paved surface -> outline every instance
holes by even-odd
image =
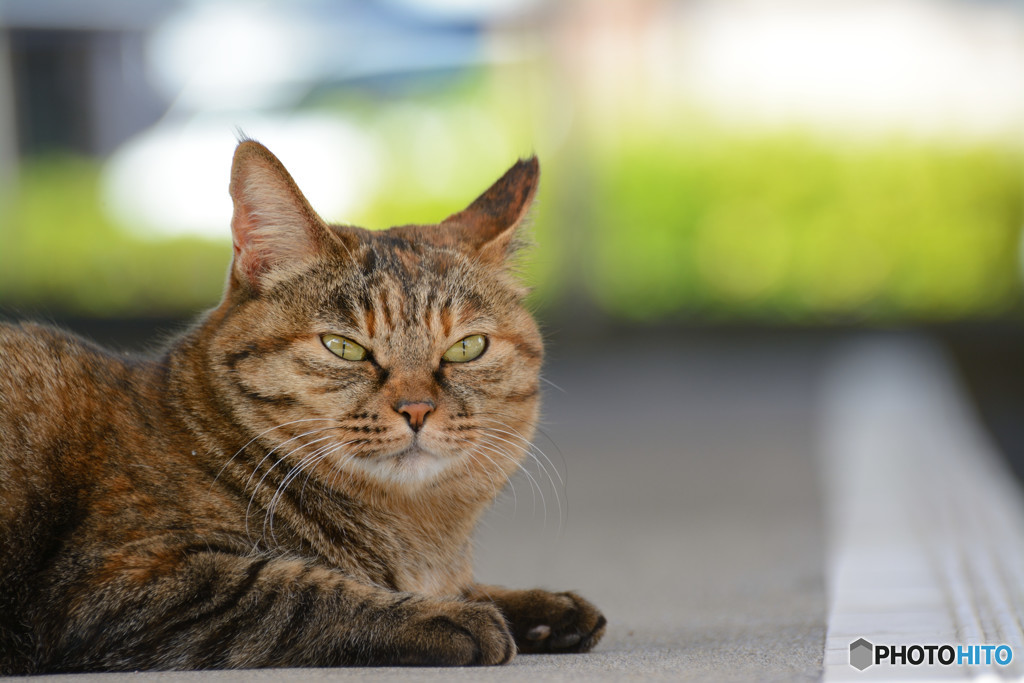
[[[648,677],[660,674],[673,680],[817,678],[820,671],[826,611],[823,583],[823,536],[815,457],[814,400],[822,348],[800,344],[773,345],[763,340],[653,341],[633,339],[643,349],[637,358],[614,358],[602,347],[555,349],[549,378],[566,391],[549,393],[546,430],[567,462],[568,517],[559,541],[537,546],[537,524],[506,524],[502,534],[496,528],[507,512],[507,500],[481,543],[480,576],[510,583],[577,587],[605,610],[610,620],[608,635],[596,652],[563,667],[586,676],[613,679],[631,672]],[[520,517],[528,493],[517,483]],[[537,443],[551,455],[547,439]]]
[[[829,365],[821,414],[824,435],[819,452],[828,492],[831,604],[825,662],[825,682],[905,679],[964,680],[1024,679],[1024,627],[1024,497],[1006,462],[980,427],[944,352],[918,338],[848,345]],[[862,641],[910,650],[905,658],[880,658],[876,665],[869,644],[860,644],[861,660],[851,659],[851,644]],[[949,646],[946,665],[922,654],[915,664],[914,645]],[[1003,646],[1001,656],[982,655],[984,646]]]
[[[820,343],[699,336],[666,341],[636,336],[628,353],[613,354],[608,346],[567,344],[553,348],[547,379],[562,388],[547,391],[544,433],[537,441],[564,479],[564,486],[532,467],[548,511],[533,483],[520,476],[478,534],[478,578],[519,587],[576,588],[604,610],[610,621],[606,638],[588,655],[518,657],[507,667],[485,670],[327,670],[128,675],[131,680],[483,680],[807,680],[821,677],[827,613],[824,580],[823,522],[814,450],[816,386],[827,348]],[[65,679],[126,679],[122,676],[78,676]]]

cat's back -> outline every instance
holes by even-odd
[[[45,512],[51,499],[70,488],[85,485],[90,474],[98,472],[111,443],[137,431],[138,415],[153,411],[152,364],[119,357],[61,330],[32,323],[0,323],[0,496],[0,533],[29,511]]]
[[[7,405],[35,389],[45,389],[62,385],[79,378],[86,367],[83,363],[93,360],[100,354],[98,349],[82,339],[56,328],[31,322],[15,323],[0,322],[0,406]],[[27,381],[30,386],[23,386]]]
[[[17,464],[19,454],[28,456],[25,449],[37,443],[62,422],[61,415],[77,404],[76,395],[87,379],[83,359],[84,344],[79,340],[50,327],[29,323],[13,324],[0,322],[0,432],[5,436],[0,442],[0,468],[7,470]]]
[[[69,333],[48,326],[32,323],[0,323],[0,424],[5,438],[1,441],[33,442],[57,430],[66,432],[77,421],[87,416],[97,417],[104,414],[119,396],[110,390],[125,389],[131,382],[132,370],[127,362]]]

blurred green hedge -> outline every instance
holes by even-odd
[[[215,304],[224,285],[231,256],[230,241],[206,241],[192,238],[146,241],[127,234],[112,223],[103,210],[99,187],[100,165],[95,161],[72,157],[53,157],[31,160],[21,165],[15,194],[0,206],[0,306],[17,312],[39,310],[60,314],[95,316],[154,316],[191,314]]]
[[[543,306],[573,293],[609,315],[632,320],[694,319],[787,322],[952,320],[1015,314],[1020,308],[1019,241],[1024,212],[1021,150],[978,143],[867,141],[842,145],[798,133],[739,133],[706,129],[668,137],[638,131],[605,140],[579,140],[544,158],[545,176],[535,227],[540,245],[528,270]],[[17,192],[0,207],[0,308],[101,316],[190,314],[217,303],[232,254],[225,229],[224,242],[188,238],[148,242],[118,229],[105,215],[98,190],[98,162],[72,158],[31,159],[20,168]],[[404,219],[437,220],[460,208],[487,185],[472,175],[453,184],[451,197],[424,196],[408,178],[393,181],[406,190],[372,198],[362,219],[377,227]],[[506,150],[492,159],[496,178],[514,155]]]
[[[838,144],[798,133],[685,135],[672,139],[647,139],[641,132],[597,147],[591,160],[593,251],[586,261],[586,285],[599,304],[614,315],[634,319],[677,317],[764,319],[773,321],[940,320],[998,316],[1017,309],[1020,301],[1019,241],[1024,218],[1024,180],[1021,151],[992,145],[873,140]]]

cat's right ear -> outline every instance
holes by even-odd
[[[538,188],[540,171],[538,159],[534,156],[518,161],[498,180],[464,210],[445,219],[440,226],[465,249],[476,255],[480,260],[500,265],[505,263],[522,244],[521,235],[523,224],[532,205]]]
[[[231,226],[234,250],[231,278],[231,288],[258,293],[274,282],[286,277],[314,259],[320,254],[347,249],[341,237],[332,232],[312,208],[282,163],[264,145],[252,140],[243,140],[235,150],[229,190],[234,206]]]

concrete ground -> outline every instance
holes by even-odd
[[[815,403],[820,369],[829,349],[826,343],[736,336],[650,339],[638,334],[627,353],[612,353],[607,344],[554,344],[547,373],[548,386],[543,433],[536,442],[551,461],[544,473],[534,463],[529,470],[536,483],[521,475],[486,520],[478,536],[478,579],[512,586],[578,590],[605,611],[609,621],[607,635],[594,652],[585,655],[519,656],[507,667],[485,670],[396,669],[255,671],[93,676],[104,680],[405,680],[816,680],[821,678],[827,615],[823,519],[815,454]]]
[[[560,533],[546,532],[533,515],[529,486],[517,481],[518,512],[512,517],[507,499],[496,511],[480,539],[479,577],[511,584],[577,588],[606,611],[610,624],[604,642],[589,656],[521,658],[513,664],[534,679],[616,680],[630,676],[676,680],[812,680],[820,676],[826,617],[823,533],[814,448],[814,395],[823,348],[818,345],[715,339],[657,343],[639,338],[644,350],[635,358],[616,358],[603,347],[555,349],[548,378],[564,390],[548,392],[545,434],[537,443],[557,463],[564,456],[568,510]],[[547,527],[558,526],[549,508]]]

